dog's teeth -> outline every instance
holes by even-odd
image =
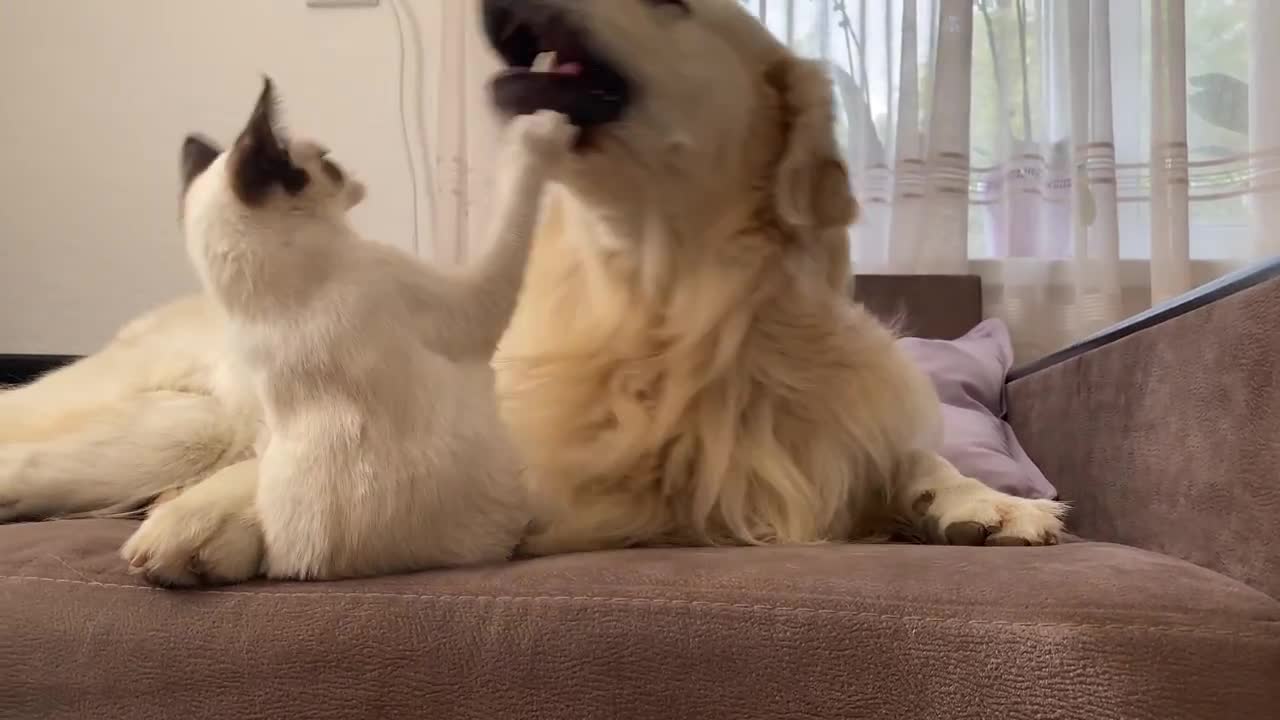
[[[556,67],[557,55],[556,51],[543,52],[537,55],[532,64],[530,70],[534,72],[544,73],[553,71]]]

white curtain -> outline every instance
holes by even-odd
[[[740,0],[800,53],[829,60],[836,85],[848,158],[865,214],[853,235],[859,272],[976,273],[982,275],[989,313],[1007,318],[1013,328],[1020,360],[1032,359],[1257,258],[1280,254],[1280,47],[1270,35],[1280,29],[1280,0]]]
[[[410,117],[409,145],[419,203],[415,209],[419,253],[445,265],[466,262],[484,248],[499,126],[488,99],[487,83],[500,66],[484,37],[479,21],[479,2],[452,0],[387,0],[392,12],[396,14],[403,45],[403,111]]]

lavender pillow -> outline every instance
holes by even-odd
[[[1008,328],[1000,319],[988,319],[955,341],[906,338],[899,340],[900,347],[931,377],[942,403],[944,438],[941,454],[961,472],[1005,493],[1026,498],[1055,498],[1057,492],[1023,450],[1009,424],[1004,421],[1004,380],[1014,361]]]

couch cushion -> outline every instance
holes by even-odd
[[[177,592],[147,588],[125,573],[114,552],[133,524],[113,521],[63,521],[0,528],[0,716],[56,718],[346,718],[350,717],[517,718],[863,718],[885,720],[971,717],[1159,720],[1275,717],[1280,695],[1280,603],[1248,587],[1181,561],[1121,546],[1083,543],[1044,548],[982,548],[867,545],[787,548],[643,550],[563,556],[489,567],[339,583],[256,584],[206,591]]]
[[[1057,498],[1057,492],[1022,448],[1011,426],[1003,420],[1005,379],[1013,363],[1013,349],[1008,329],[1003,320],[993,318],[982,322],[963,336],[953,341],[905,337],[898,344],[932,380],[942,405],[943,441],[940,453],[961,472],[1003,492],[1021,497],[1044,499]]]

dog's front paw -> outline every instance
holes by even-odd
[[[954,545],[1025,546],[1058,544],[1063,527],[1062,517],[1066,514],[1066,505],[1055,501],[1026,499],[1004,494],[973,481],[972,484],[955,485],[924,493],[916,500],[916,510],[922,513],[925,529],[933,543]]]
[[[18,444],[0,444],[0,524],[11,522],[26,517],[33,517],[33,501],[31,489],[25,480],[27,464],[27,455]]]
[[[149,516],[121,548],[121,555],[130,564],[130,573],[143,574],[149,583],[166,587],[189,587],[202,584],[227,584],[245,581],[259,575],[263,554],[262,534],[252,507],[252,496],[213,492],[219,488],[200,486],[218,480],[217,475],[154,508]]]
[[[0,459],[0,524],[16,521],[20,516],[19,498],[14,477],[1,465],[4,460]]]
[[[564,114],[549,110],[540,110],[532,114],[519,116],[513,119],[510,130],[521,151],[544,166],[554,166],[570,154],[579,131]]]

